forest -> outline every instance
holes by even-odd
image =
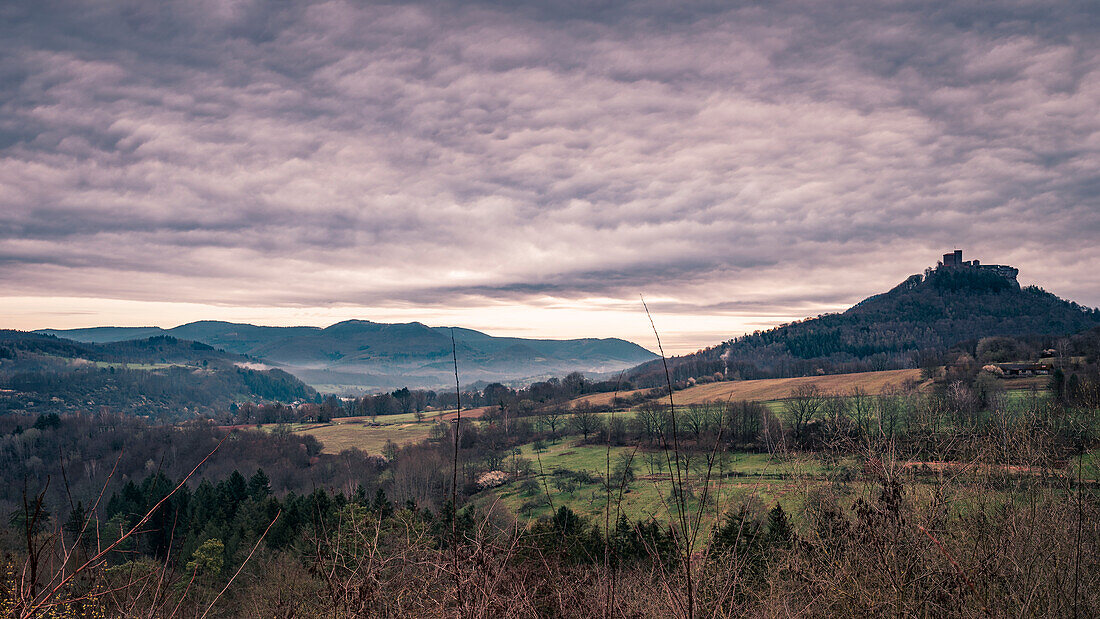
[[[259,369],[248,357],[226,353],[201,343],[182,340],[169,336],[157,336],[142,340],[97,344],[84,344],[51,336],[12,331],[0,331],[0,412],[52,413],[92,411],[142,415],[168,422],[209,415],[229,409],[241,401],[315,401],[320,398],[314,390],[284,371],[274,368]]]

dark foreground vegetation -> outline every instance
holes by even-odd
[[[1097,611],[1097,550],[1100,543],[1095,496],[1072,484],[1053,488],[1035,481],[1015,483],[1012,502],[944,482],[932,486],[937,499],[923,499],[909,477],[886,475],[855,490],[856,500],[839,490],[812,494],[797,527],[779,506],[769,510],[749,500],[731,506],[722,524],[686,567],[681,551],[685,542],[660,524],[619,521],[608,531],[560,507],[554,517],[524,526],[494,515],[465,512],[452,521],[448,505],[438,514],[408,506],[397,508],[380,495],[368,500],[323,495],[277,499],[266,496],[261,483],[249,483],[236,491],[245,498],[226,502],[231,543],[222,542],[220,514],[198,532],[186,525],[200,515],[205,487],[156,511],[142,528],[154,531],[122,541],[108,557],[80,573],[78,569],[118,534],[96,537],[72,518],[58,535],[70,540],[41,557],[42,589],[56,587],[61,573],[78,574],[51,596],[26,587],[26,576],[6,578],[5,608],[18,616],[36,596],[60,616],[245,616],[656,616],[826,615],[963,616],[983,615],[1094,616]],[[176,533],[194,535],[175,560],[159,531],[178,518]],[[139,509],[128,518],[115,514],[125,532],[151,501],[142,495],[142,503],[119,504],[118,509]],[[8,574],[23,574],[24,563],[9,559]],[[212,491],[233,496],[232,479]],[[166,490],[171,482],[155,480],[142,486]],[[966,510],[953,509],[942,501],[966,501]],[[65,553],[71,553],[69,568],[62,569]]]
[[[797,392],[778,409],[751,402],[716,403],[672,410],[653,402],[626,416],[576,411],[551,424],[545,411],[466,424],[455,442],[454,424],[445,424],[424,444],[388,448],[384,459],[353,451],[327,456],[309,438],[278,431],[228,430],[204,422],[165,427],[114,416],[0,416],[4,508],[8,519],[0,599],[11,616],[393,616],[661,616],[823,615],[966,616],[982,615],[1095,616],[1100,610],[1100,494],[1095,460],[1100,379],[1088,363],[1050,376],[1047,391],[1008,393],[977,362],[946,367],[928,391],[902,390],[881,395]],[[763,453],[780,462],[801,456],[819,463],[813,471],[777,479],[798,499],[766,502],[721,463],[723,456],[739,452]],[[599,470],[544,471],[540,459],[517,456],[519,445],[560,442],[609,446],[607,464]],[[649,482],[665,488],[665,509],[648,518],[631,519],[620,509],[621,497]],[[549,515],[532,520],[519,519],[496,499],[493,474],[499,473]],[[568,506],[571,483],[592,485],[608,499],[597,516]],[[667,472],[641,479],[641,458],[654,457]],[[629,458],[610,458],[613,443],[631,448]]]

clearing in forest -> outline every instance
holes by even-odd
[[[379,417],[379,425],[371,425],[367,421],[335,423],[320,425],[313,425],[297,431],[296,433],[312,435],[323,443],[323,452],[335,454],[346,449],[355,448],[360,449],[370,454],[380,454],[388,439],[400,445],[419,442],[429,437],[432,423],[429,419],[419,423],[407,421],[396,423],[381,423],[383,417]]]

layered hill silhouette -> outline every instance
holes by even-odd
[[[101,327],[85,329],[40,331],[83,342],[107,343],[163,335],[199,342],[228,352],[255,357],[282,368],[310,384],[332,388],[360,388],[441,387],[453,383],[451,328],[430,327],[418,322],[394,324],[349,320],[326,327],[273,327],[215,321],[193,322],[170,329]],[[495,337],[472,329],[454,328],[454,332],[462,383],[477,381],[510,381],[564,374],[574,371],[596,374],[618,371],[655,358],[655,354],[633,343],[618,338],[558,340]]]
[[[163,419],[187,418],[192,414],[221,412],[240,401],[313,401],[319,398],[317,392],[292,375],[278,369],[266,368],[245,356],[216,349],[208,345],[163,335],[134,340],[105,343],[84,343],[49,335],[14,331],[0,331],[0,411],[61,412],[73,411],[90,412],[102,410],[146,415]]]
[[[828,314],[739,337],[689,355],[670,358],[667,362],[674,381],[719,374],[726,378],[756,379],[909,368],[940,360],[942,354],[957,344],[992,336],[1028,337],[1069,335],[1100,324],[1100,312],[1060,298],[1035,286],[1021,287],[1016,280],[1016,268],[961,261],[961,252],[944,255],[944,261],[922,274],[912,275],[888,292],[867,298],[843,313]],[[639,366],[628,373],[629,380],[637,386],[655,386],[665,383],[664,368],[660,360]]]

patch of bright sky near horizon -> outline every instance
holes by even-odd
[[[1100,304],[1100,21],[1094,2],[962,2],[413,2],[403,3],[215,1],[16,2],[0,5],[0,328],[171,325],[202,319],[323,326],[346,318],[462,325],[495,334],[534,337],[622,337],[656,348],[638,297],[644,293],[669,352],[686,352],[759,328],[839,309],[892,286],[957,245],[971,258],[1018,266],[1022,280],[1092,307]]]

